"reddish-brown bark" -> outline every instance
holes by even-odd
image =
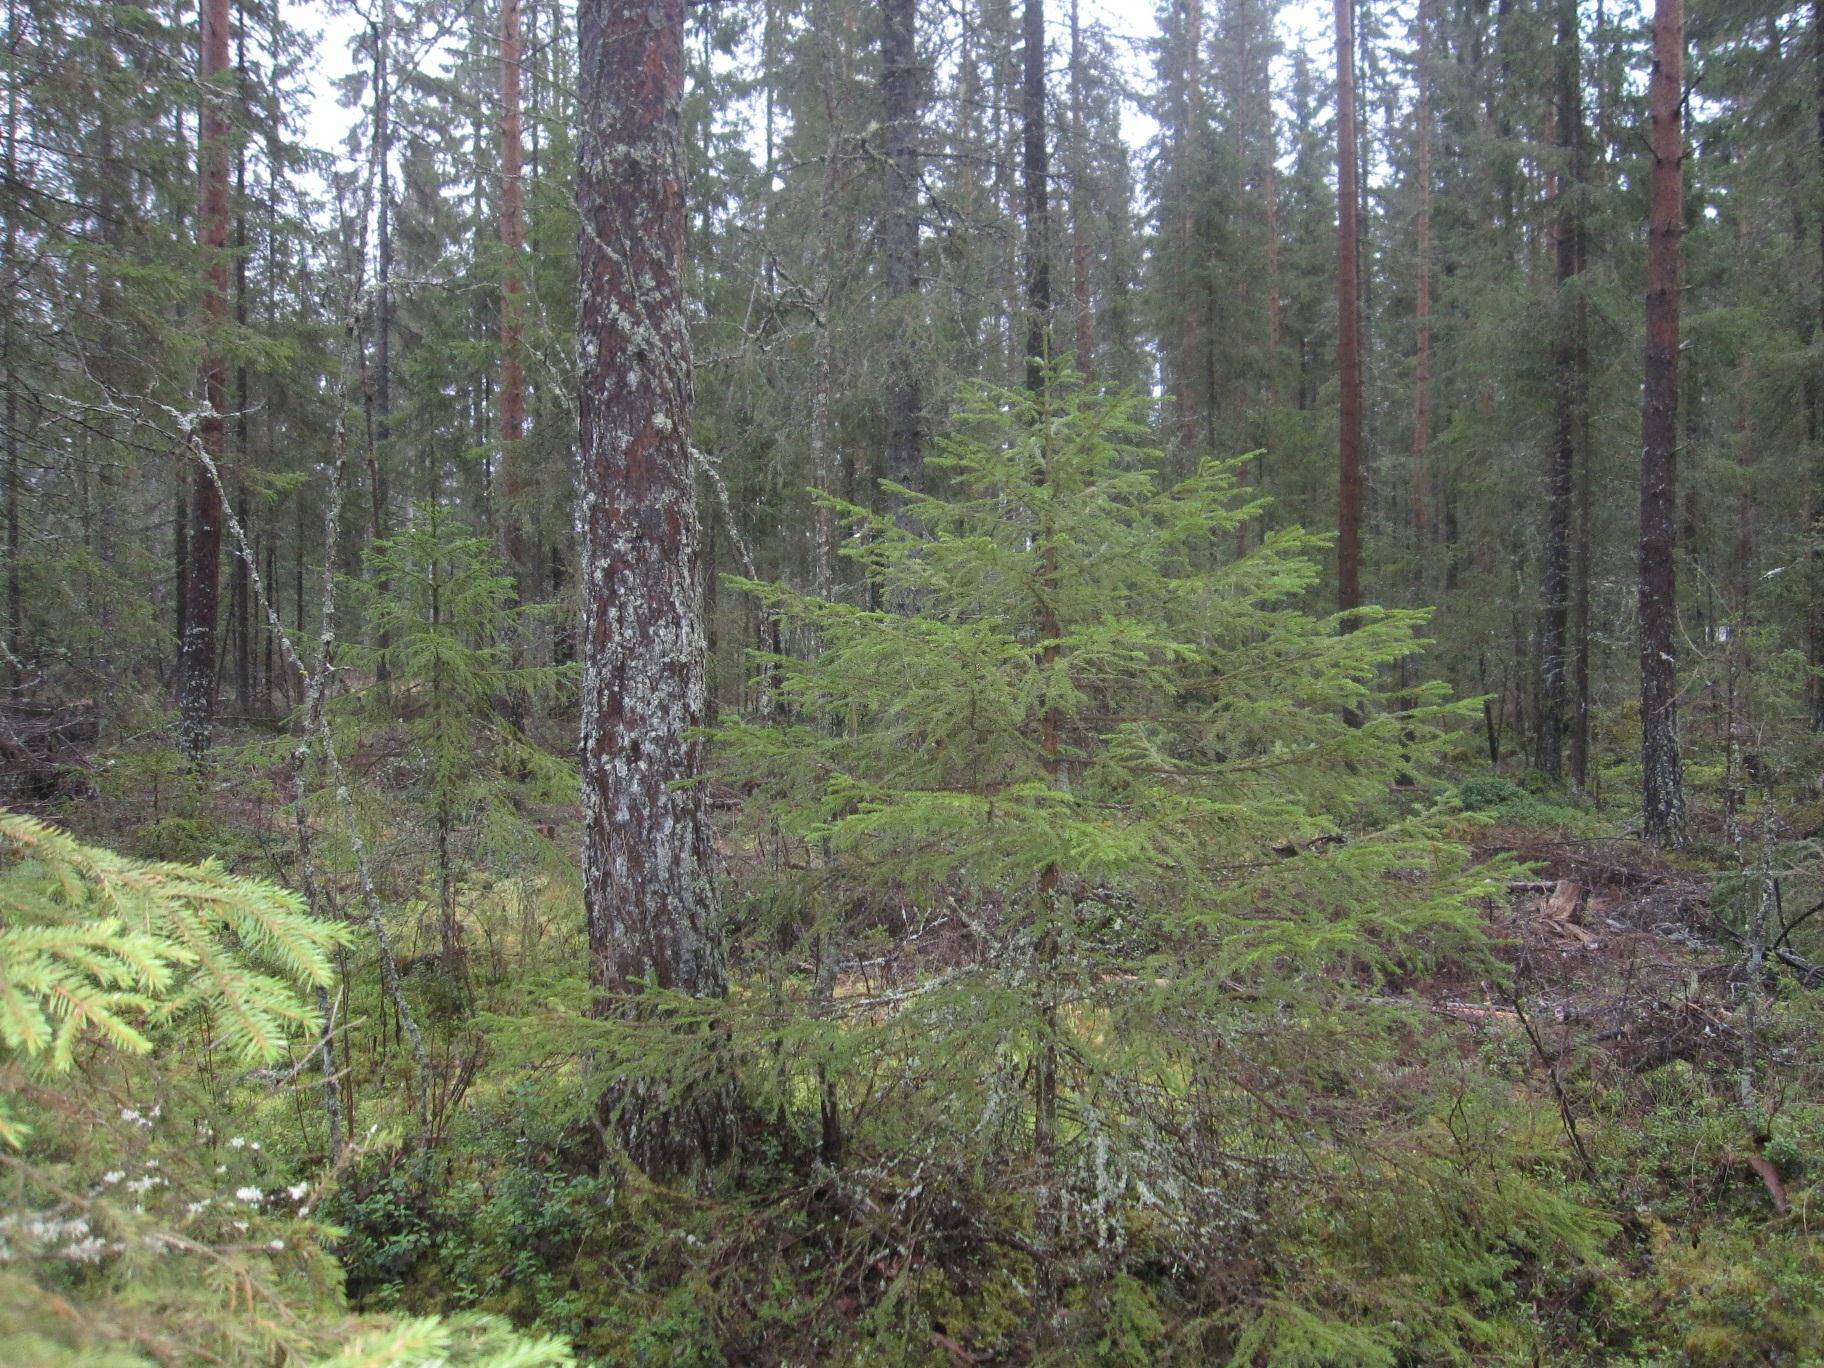
[[[605,994],[627,994],[646,984],[706,997],[724,991],[723,956],[716,926],[711,843],[701,788],[676,786],[699,773],[706,697],[699,538],[688,435],[693,383],[684,297],[685,218],[682,124],[684,0],[584,0],[579,10],[579,320],[582,576],[585,596],[582,773],[586,817],[585,893],[593,982]]]

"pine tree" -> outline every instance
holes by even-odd
[[[691,364],[684,308],[684,175],[682,135],[684,4],[666,0],[657,11],[622,0],[587,0],[580,13],[579,274],[582,579],[585,597],[582,705],[587,920],[595,986],[610,1000],[650,987],[715,998],[726,990],[710,835],[701,787],[679,785],[698,773],[706,698],[704,628],[690,442]],[[715,1154],[729,1125],[714,1096],[684,1100],[624,1091],[614,1099],[623,1137],[641,1162],[667,1168]]]

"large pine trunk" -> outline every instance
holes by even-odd
[[[1553,349],[1554,405],[1553,441],[1547,463],[1546,531],[1539,636],[1539,700],[1534,752],[1534,767],[1554,779],[1560,777],[1569,706],[1568,639],[1569,635],[1571,528],[1579,395],[1577,326],[1579,311],[1571,295],[1578,268],[1578,216],[1580,212],[1581,91],[1579,72],[1579,32],[1575,0],[1560,0],[1556,42],[1556,134],[1562,164],[1552,176],[1549,193],[1555,202],[1554,222],[1556,321]]]
[[[584,599],[582,773],[585,814],[585,899],[593,981],[609,1011],[645,985],[702,997],[722,995],[725,981],[712,872],[713,847],[701,787],[677,785],[699,774],[706,705],[706,642],[689,439],[692,379],[684,283],[685,210],[682,135],[685,0],[584,0],[579,9],[579,328],[582,574]],[[610,1088],[623,1139],[639,1162],[657,1168],[684,1167],[708,1156],[725,1140],[727,1119],[700,1105],[680,1114],[671,1099]]]
[[[916,49],[916,0],[884,0],[881,55],[884,128],[887,155],[884,180],[883,224],[886,282],[898,345],[906,348],[888,381],[888,438],[885,475],[893,484],[917,490],[922,484],[922,390],[919,377],[920,360],[910,346],[921,334],[912,315],[919,289],[920,221],[918,197],[921,76]],[[904,497],[893,493],[888,500],[896,517],[902,516]]]
[[[210,744],[215,708],[223,503],[220,484],[206,462],[219,466],[223,454],[226,369],[221,342],[228,309],[228,243],[229,229],[227,92],[221,78],[229,70],[230,9],[228,0],[203,0],[200,16],[200,74],[202,89],[199,129],[200,190],[198,235],[204,261],[202,323],[206,336],[200,382],[205,412],[196,432],[201,454],[191,464],[188,533],[185,544],[183,632],[180,647],[180,750],[191,762],[201,761]]]
[[[1362,375],[1359,331],[1358,182],[1353,37],[1353,0],[1336,0],[1338,211],[1338,269],[1337,276],[1339,395],[1337,598],[1339,611],[1346,612],[1360,606],[1360,526],[1362,499]]]
[[[1676,707],[1676,454],[1679,396],[1678,379],[1680,262],[1682,222],[1682,122],[1684,25],[1682,0],[1656,0],[1653,26],[1654,60],[1648,88],[1651,163],[1638,570],[1638,600],[1643,756],[1643,821],[1646,837],[1659,845],[1676,844],[1682,837],[1684,809]]]

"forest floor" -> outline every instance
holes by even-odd
[[[1600,1262],[1518,1260],[1500,1317],[1550,1365],[1824,1364],[1824,1255],[1811,1230],[1824,1178],[1824,932],[1812,876],[1776,889],[1775,937],[1756,1016],[1745,993],[1739,928],[1754,878],[1728,864],[1733,847],[1720,814],[1698,813],[1701,854],[1662,855],[1553,804],[1520,802],[1474,829],[1476,854],[1525,867],[1483,910],[1493,958],[1478,973],[1449,960],[1364,986],[1366,996],[1406,1009],[1470,1071],[1516,1099],[1510,1125],[1543,1129],[1547,1168],[1616,1229]],[[434,1181],[379,1153],[346,1172],[324,1211],[351,1233],[339,1249],[357,1305],[418,1310],[474,1305],[561,1332],[596,1352],[657,1362],[793,1363],[812,1344],[850,1344],[861,1317],[885,1310],[911,1261],[863,1257],[849,1283],[780,1282],[780,1250],[821,1248],[830,1220],[867,1225],[850,1207],[871,1198],[865,1175],[848,1190],[776,1156],[711,1200],[652,1207],[620,1234],[602,1229],[601,1181],[555,1127],[539,1130],[540,1105],[563,1086],[548,1061],[573,1057],[562,1044],[525,1045],[505,1023],[565,995],[585,1001],[573,891],[554,878],[545,897],[508,896],[508,879],[476,877],[461,893],[474,927],[467,1004],[440,1001],[424,876],[427,842],[407,821],[374,854],[381,894],[399,911],[400,949],[440,1059],[453,1061],[441,1167]],[[90,836],[147,857],[190,859],[218,852],[238,872],[288,879],[294,835],[280,763],[262,763],[236,780],[197,791],[152,768],[97,770],[82,796],[61,795],[57,815]],[[933,1225],[922,1236],[951,1281],[917,1340],[925,1353],[878,1361],[1016,1363],[1032,1358],[1015,1305],[1019,1248],[982,1235],[994,1218],[976,1210],[949,1236]],[[969,928],[941,911],[884,919],[836,992],[891,1000],[893,989],[971,955]],[[386,1011],[372,965],[353,966],[350,1055],[362,1120],[398,1121],[400,1047],[386,1048]],[[387,753],[353,752],[347,761],[366,802],[390,804]],[[263,1101],[275,1154],[293,1127],[299,1177],[314,1158],[292,1103]],[[549,805],[527,819],[561,853],[577,836],[580,813]],[[1756,1056],[1761,1133],[1744,1124],[1741,1071]],[[722,1303],[712,1317],[694,1309],[711,1288]],[[335,821],[327,812],[321,830],[333,862]],[[1185,1322],[1162,1315],[1161,1345]],[[1802,845],[1812,833],[1781,829],[1778,840]],[[1475,1362],[1523,1362],[1504,1351]],[[361,1043],[377,1021],[378,1049]]]

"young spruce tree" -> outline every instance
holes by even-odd
[[[1166,486],[1138,398],[1083,388],[1076,376],[1048,367],[1036,392],[974,386],[930,461],[940,496],[905,491],[905,520],[838,503],[875,602],[915,605],[900,615],[748,580],[740,585],[817,644],[810,658],[765,657],[781,681],[777,715],[721,729],[723,768],[750,791],[745,813],[762,842],[784,841],[783,886],[756,901],[784,909],[776,943],[857,945],[864,924],[887,914],[955,926],[962,948],[864,992],[842,963],[819,963],[799,1021],[764,1058],[780,1092],[759,1109],[838,1108],[856,1153],[887,1154],[923,1186],[917,1156],[977,1154],[998,1200],[1016,1191],[1042,1307],[1092,1255],[1141,1227],[1173,1257],[1204,1258],[1245,1210],[1232,1152],[1260,1147],[1292,1166],[1338,1164],[1345,1147],[1324,1142],[1344,1098],[1365,1090],[1374,1009],[1332,1010],[1335,985],[1473,936],[1467,854],[1423,814],[1399,816],[1390,789],[1424,767],[1450,709],[1434,690],[1389,697],[1390,664],[1415,650],[1424,613],[1350,607],[1356,631],[1303,609],[1318,584],[1325,538],[1291,528],[1268,531],[1234,558],[1235,530],[1261,509],[1234,482],[1235,463],[1207,462],[1185,482]],[[884,1106],[880,1087],[921,1094]]]

